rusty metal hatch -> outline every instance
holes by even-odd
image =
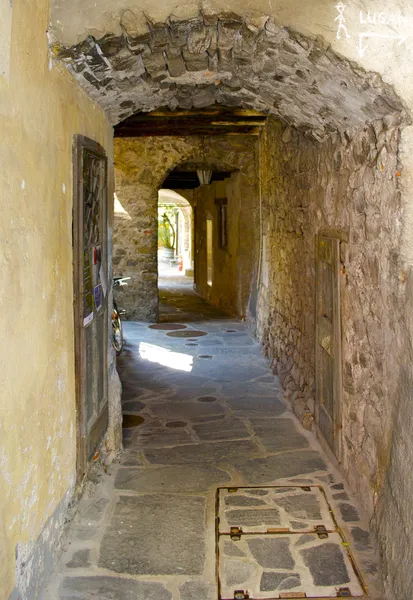
[[[247,487],[239,488],[218,488],[216,498],[216,541],[218,600],[272,600],[302,598],[324,600],[336,598],[366,598],[366,590],[358,568],[335,518],[322,486],[292,486]]]

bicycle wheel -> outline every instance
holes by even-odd
[[[123,346],[123,336],[122,323],[118,312],[114,307],[112,314],[112,344],[115,350],[118,356],[122,350]]]

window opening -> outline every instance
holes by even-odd
[[[212,287],[213,271],[213,224],[212,219],[208,218],[207,221],[207,284]]]
[[[228,244],[227,227],[227,198],[223,199],[216,199],[215,202],[217,206],[218,218],[218,237],[219,247],[222,249],[226,249]]]

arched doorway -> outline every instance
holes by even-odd
[[[158,193],[158,288],[167,285],[169,280],[175,279],[179,285],[193,285],[193,249],[194,227],[193,210],[189,201],[181,194],[169,189],[161,188]]]

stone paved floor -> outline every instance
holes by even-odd
[[[154,329],[143,323],[125,322],[126,347],[117,365],[123,382],[124,438],[125,453],[103,473],[82,499],[71,527],[65,551],[42,599],[81,600],[217,600],[215,532],[216,488],[235,488],[220,490],[220,571],[223,598],[232,597],[234,589],[254,589],[260,598],[278,598],[281,592],[306,589],[309,597],[321,591],[356,585],[341,539],[336,533],[321,541],[312,531],[315,522],[323,522],[332,529],[328,500],[369,586],[369,599],[381,599],[374,545],[363,516],[339,474],[324,456],[312,434],[303,430],[283,400],[277,379],[271,372],[257,342],[248,333],[244,324],[225,317],[191,292],[188,285],[175,290],[173,281],[164,283],[160,292],[163,323],[181,323],[187,327],[173,331]],[[236,524],[256,533],[272,527],[272,535],[244,537],[237,543],[228,536],[228,529]],[[286,526],[301,534],[294,537],[276,532]],[[275,491],[264,486],[287,486]],[[259,485],[253,490],[234,489]],[[197,330],[207,335],[198,336],[190,332]],[[327,499],[316,487],[322,485]],[[174,337],[181,332],[187,337]]]

